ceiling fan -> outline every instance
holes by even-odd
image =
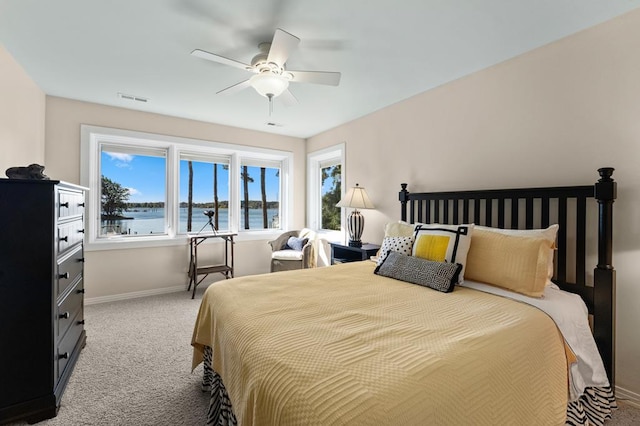
[[[248,71],[255,74],[248,79],[221,90],[216,94],[232,94],[251,86],[261,95],[268,98],[271,112],[273,98],[280,97],[286,105],[292,105],[297,103],[297,98],[288,90],[289,82],[311,83],[334,86],[339,85],[341,74],[337,72],[311,71],[291,71],[286,69],[286,62],[290,54],[299,45],[299,38],[279,28],[275,32],[272,42],[259,43],[260,53],[254,56],[250,64],[247,64],[199,49],[192,50],[191,55]]]

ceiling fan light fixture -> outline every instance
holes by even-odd
[[[282,94],[289,86],[289,81],[286,77],[268,72],[264,72],[250,77],[250,84],[259,94],[267,98],[276,97]]]

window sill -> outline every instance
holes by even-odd
[[[139,249],[160,247],[179,246],[186,246],[188,241],[186,234],[182,234],[175,237],[162,236],[152,237],[141,237],[105,238],[98,241],[90,242],[85,243],[84,250],[88,252],[93,251]],[[236,242],[271,240],[276,238],[285,231],[280,230],[257,230],[253,231],[242,231],[234,238]]]

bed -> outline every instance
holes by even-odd
[[[456,262],[435,262],[387,249],[378,262],[366,261],[321,268],[238,278],[212,284],[203,296],[192,340],[194,348],[193,367],[204,361],[203,389],[212,391],[207,424],[275,425],[436,424],[603,424],[615,406],[613,391],[614,363],[615,272],[612,265],[612,206],[617,192],[611,168],[602,168],[596,185],[545,188],[434,193],[409,193],[404,183],[399,194],[402,226],[410,226],[416,247],[419,231],[446,226],[458,229],[473,224],[489,227],[471,234],[489,238],[481,241],[535,245],[539,258],[534,267],[552,276],[537,298],[465,278],[480,271],[471,261],[487,251],[470,252],[464,281],[456,285],[462,265],[448,277],[453,291],[435,291],[392,276],[396,273],[406,273],[407,267],[393,268],[395,260],[414,262],[429,268],[450,268]],[[558,224],[554,246],[537,238],[495,236],[503,229],[547,229]],[[587,268],[593,245],[597,254],[597,264],[592,277]],[[555,260],[547,266],[542,260],[547,252]],[[404,238],[385,234],[385,243]],[[592,335],[587,314],[592,320]]]

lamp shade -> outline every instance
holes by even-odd
[[[375,207],[369,198],[365,188],[361,187],[356,183],[356,186],[349,189],[343,198],[338,202],[337,207],[345,207],[359,209],[371,209],[375,208]]]
[[[289,80],[281,75],[274,74],[270,72],[264,72],[250,77],[250,85],[261,95],[267,97],[276,97],[280,95],[288,88]]]

